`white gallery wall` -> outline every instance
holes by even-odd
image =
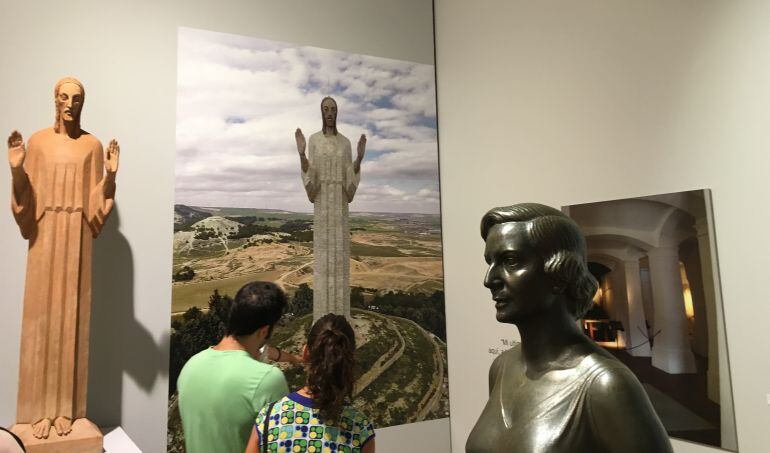
[[[487,350],[501,347],[501,339],[518,339],[515,327],[496,323],[490,294],[482,285],[485,266],[478,222],[488,208],[531,200],[557,206],[703,188],[711,188],[734,397],[739,452],[752,453],[768,452],[770,421],[770,356],[765,345],[770,344],[770,290],[766,273],[770,265],[770,245],[767,241],[770,154],[770,2],[692,0],[628,2],[606,0],[570,1],[436,0],[436,16],[440,160],[447,310],[452,441],[453,451],[463,451],[465,441],[487,399],[487,370],[494,357]],[[708,447],[677,441],[673,442],[676,453],[717,451]]]
[[[20,129],[26,139],[35,131],[54,123],[53,84],[64,75],[74,75],[84,83],[87,95],[82,120],[84,128],[104,142],[117,137],[122,150],[117,181],[116,209],[95,246],[93,319],[89,395],[89,416],[102,426],[120,425],[145,453],[165,451],[168,342],[170,319],[174,183],[177,27],[181,26],[225,32],[429,64],[433,63],[432,1],[426,0],[329,0],[325,2],[251,0],[205,1],[199,0],[98,2],[94,1],[57,2],[53,1],[19,2],[1,0],[0,11],[4,26],[0,30],[0,88],[4,107],[0,112],[0,132],[3,142],[13,129]],[[21,319],[27,243],[21,237],[10,213],[10,176],[6,165],[0,165],[0,203],[6,203],[6,211],[0,214],[0,285],[3,289],[0,322],[0,426],[10,426],[15,419]],[[437,421],[378,430],[378,451],[405,451],[418,440],[437,451],[448,450],[448,420]],[[287,152],[294,152],[292,140],[287,142]]]

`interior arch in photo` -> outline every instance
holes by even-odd
[[[711,213],[711,194],[708,189],[673,193],[568,206],[563,209],[581,226],[587,240],[589,268],[600,283],[591,311],[581,322],[586,333],[631,368],[643,384],[670,436],[736,451],[734,411],[722,307],[713,219]]]

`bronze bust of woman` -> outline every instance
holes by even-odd
[[[630,370],[584,335],[576,322],[590,307],[598,284],[587,268],[585,239],[574,221],[556,209],[538,204],[526,203],[489,210],[481,221],[481,234],[486,243],[485,258],[489,266],[483,283],[492,291],[498,322],[515,324],[520,331],[521,343],[500,355],[491,366],[489,376],[490,398],[465,444],[468,453],[506,452],[537,453],[585,452],[660,453],[673,452],[668,437],[640,383]]]

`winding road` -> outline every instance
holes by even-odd
[[[380,357],[371,368],[358,379],[354,385],[353,396],[356,396],[373,382],[384,372],[388,369],[403,355],[406,345],[403,337],[398,328],[388,317],[371,312],[366,313],[382,320],[388,324],[388,329],[396,334],[398,338],[397,343],[387,352]]]

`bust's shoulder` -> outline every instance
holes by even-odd
[[[637,393],[644,394],[644,390],[638,378],[621,362],[608,354],[607,356],[600,354],[592,354],[588,359],[592,361],[593,372],[591,382],[588,391],[592,398],[601,400],[607,398],[613,399],[620,393]]]
[[[518,343],[513,346],[507,350],[498,355],[494,360],[489,370],[495,372],[502,367],[508,368],[517,366],[521,361],[521,345],[522,344]]]
[[[324,137],[323,131],[318,131],[310,135],[309,140],[311,140],[315,141],[320,139]]]
[[[610,355],[609,359],[601,356],[591,369],[590,381],[586,387],[586,403],[584,407],[594,432],[607,445],[613,444],[620,451],[632,453],[662,452],[673,453],[664,427],[657,416],[645,389],[633,373],[621,362]]]
[[[505,359],[516,358],[521,357],[521,343],[516,342],[513,346],[503,352],[498,356],[496,360],[503,358]]]
[[[517,374],[517,370],[521,365],[521,344],[517,344],[498,355],[493,361],[489,369],[488,377],[490,394],[494,387],[498,384],[503,375],[502,371],[504,370],[509,373]]]

